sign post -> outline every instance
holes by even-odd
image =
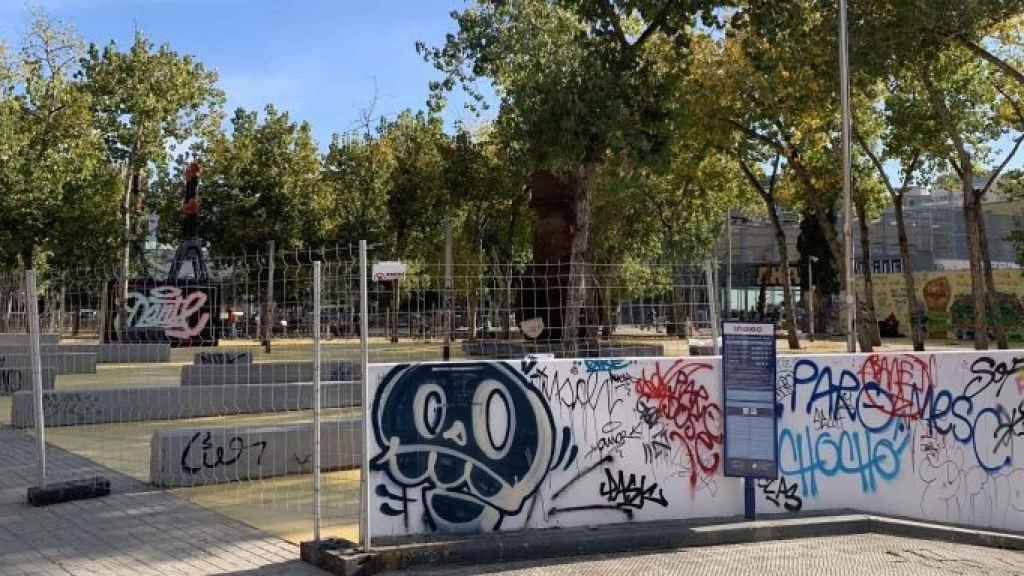
[[[391,342],[397,344],[399,337],[399,316],[400,298],[399,293],[401,280],[407,272],[407,266],[403,263],[399,261],[382,261],[374,264],[372,268],[372,274],[374,282],[391,281],[392,289],[393,303],[390,316]]]
[[[778,478],[776,398],[776,354],[775,327],[773,323],[747,323],[725,322],[723,328],[722,373],[723,395],[725,402],[725,463],[724,476],[744,478],[745,517],[752,521],[755,516],[754,500],[755,496],[754,483],[757,478]]]

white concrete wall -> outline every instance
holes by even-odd
[[[371,464],[371,526],[375,536],[443,531],[481,531],[739,515],[743,511],[742,480],[722,476],[723,432],[721,384],[717,358],[649,358],[622,360],[542,360],[537,363],[499,362],[370,366],[371,408],[367,438]],[[757,482],[758,513],[844,508],[1024,532],[1024,351],[879,355],[779,356],[776,388],[779,401],[779,480]]]

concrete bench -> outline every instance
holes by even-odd
[[[195,354],[193,362],[196,365],[222,365],[253,364],[253,356],[252,352],[246,351],[204,351]]]
[[[58,375],[69,374],[96,374],[97,357],[94,353],[64,353],[42,352],[41,357],[41,363],[44,368],[53,368]],[[27,353],[14,353],[0,352],[0,367],[31,367],[31,356]]]
[[[29,346],[29,335],[26,333],[0,333],[0,346]],[[41,345],[52,345],[57,344],[60,340],[60,335],[53,333],[44,333],[39,335],[39,341]]]
[[[154,432],[151,441],[150,482],[156,486],[167,487],[195,486],[275,477],[284,475],[312,473],[313,460],[313,423],[291,425],[248,427],[187,428]],[[361,462],[361,419],[325,421],[321,423],[321,471],[357,468]]]
[[[31,367],[27,366],[0,367],[0,396],[10,396],[20,392],[28,398],[29,402],[28,409],[31,410],[31,402],[32,380]],[[56,371],[52,368],[43,367],[42,372],[43,390],[53,390],[55,386]]]
[[[43,401],[46,426],[68,426],[154,420],[165,420],[213,416],[312,409],[313,403],[313,384],[292,384],[253,386],[249,385],[180,387],[176,386],[86,390],[54,390],[44,392]],[[322,383],[322,407],[329,408],[356,406],[360,403],[361,385],[351,382]],[[11,424],[21,428],[33,426],[34,418],[31,391],[14,393],[11,406]]]
[[[46,344],[41,346],[41,353],[46,354],[75,354],[80,353],[95,354],[97,358],[97,363],[136,363],[169,362],[171,349],[169,344],[151,343],[134,344],[130,343],[107,343],[105,344]],[[19,345],[0,345],[0,354],[7,353],[27,353],[27,347]]]
[[[313,362],[267,362],[247,364],[222,365],[200,364],[186,365],[182,367],[181,378],[181,386],[206,386],[256,384],[273,384],[299,382],[311,382],[313,378]],[[335,361],[321,362],[321,382],[349,381],[358,378],[358,371],[354,362],[341,360]]]
[[[106,343],[96,345],[99,363],[147,363],[170,362],[171,348],[169,343]]]

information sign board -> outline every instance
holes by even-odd
[[[778,469],[777,461],[776,376],[776,345],[774,324],[725,322],[723,326],[722,377],[725,408],[725,434],[724,441],[725,459],[724,474],[731,477],[776,478]]]

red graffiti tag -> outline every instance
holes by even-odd
[[[915,420],[928,416],[921,410],[925,403],[931,401],[929,394],[933,391],[934,383],[933,377],[935,366],[934,356],[924,359],[911,354],[894,356],[871,355],[866,358],[859,372],[861,383],[874,382],[882,389],[889,393],[888,406],[882,406],[873,399],[866,399],[864,406],[877,409],[896,417],[903,417]]]
[[[722,445],[721,408],[711,400],[708,390],[696,382],[695,375],[704,370],[711,371],[712,365],[704,363],[686,363],[682,360],[674,362],[663,374],[661,364],[656,364],[654,372],[649,375],[645,369],[636,382],[635,389],[642,398],[657,402],[657,417],[668,421],[673,429],[669,434],[669,438],[680,443],[685,447],[690,463],[690,488],[695,491],[701,473],[711,475],[719,469],[721,458],[718,447]]]

